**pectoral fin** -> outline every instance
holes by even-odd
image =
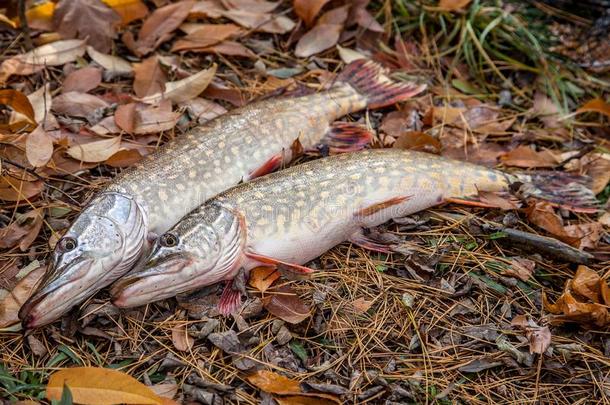
[[[280,167],[283,161],[283,152],[275,155],[268,160],[261,166],[250,173],[248,177],[248,180],[268,174],[274,171]]]
[[[362,209],[353,214],[357,217],[366,217],[374,214],[382,210],[401,203],[410,199],[413,196],[398,196],[389,199],[369,206]]]
[[[316,271],[307,267],[292,263],[285,262],[274,258],[252,252],[247,252],[246,256],[261,263],[273,265],[279,268],[284,268],[296,273],[301,274],[310,274]]]
[[[370,238],[363,233],[362,229],[360,229],[350,237],[349,241],[352,243],[357,245],[365,249],[382,253],[389,253],[390,249],[388,245],[383,244]]]
[[[374,134],[364,126],[360,124],[345,122],[334,122],[331,126],[325,136],[321,141],[321,143],[328,146],[331,153],[341,153],[361,150],[373,140]]]
[[[226,282],[224,289],[222,293],[219,301],[217,305],[219,311],[223,316],[227,316],[237,311],[241,306],[242,301],[241,294],[241,290],[234,288],[233,280],[231,280]]]

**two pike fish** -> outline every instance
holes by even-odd
[[[214,196],[238,183],[270,172],[292,158],[292,147],[297,140],[304,149],[314,148],[327,133],[331,143],[343,142],[361,144],[358,132],[342,126],[332,126],[333,121],[346,114],[367,108],[381,107],[405,100],[423,91],[424,86],[389,80],[375,63],[360,60],[351,63],[339,74],[334,84],[326,91],[299,97],[270,99],[249,105],[226,114],[168,143],[132,169],[124,171],[99,192],[81,212],[54,249],[49,267],[41,283],[33,295],[22,307],[19,315],[25,328],[33,328],[50,323],[130,271],[158,234],[162,234],[189,212]],[[238,258],[244,257],[239,244],[246,240],[235,231],[246,232],[245,224],[230,224],[224,211],[213,214],[206,212],[207,221],[214,221],[209,215],[216,215],[227,229],[217,228],[204,236],[209,249],[232,259],[217,260],[213,267],[210,262],[204,268],[216,267],[214,280],[229,279]],[[133,288],[118,293],[117,303],[132,303],[126,296]],[[171,243],[171,237],[165,236],[157,247]],[[192,271],[202,266],[199,261],[196,266],[184,266],[183,270]],[[236,242],[225,240],[230,235]],[[232,252],[224,250],[231,245]],[[187,288],[177,284],[176,289]],[[180,225],[191,224],[188,220]]]
[[[434,206],[448,199],[475,196],[480,191],[502,191],[521,182],[520,190],[526,194],[561,202],[567,205],[595,205],[595,196],[570,176],[551,175],[539,177],[510,174],[463,162],[423,153],[390,149],[379,149],[342,154],[298,165],[235,187],[216,196],[186,216],[158,240],[143,269],[120,280],[113,290],[114,304],[120,307],[133,307],[194,290],[223,280],[227,282],[219,303],[220,313],[229,314],[240,306],[241,295],[231,281],[241,273],[259,266],[278,266],[302,273],[314,271],[302,266],[339,243],[348,240],[369,249],[387,251],[387,247],[367,238],[363,229]]]

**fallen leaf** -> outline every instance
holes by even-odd
[[[26,17],[27,23],[30,29],[34,29],[44,31],[52,31],[53,29],[52,19],[55,8],[55,4],[51,1],[44,1],[29,8],[26,12]]]
[[[550,330],[547,326],[542,327],[531,327],[527,329],[527,333],[526,335],[529,341],[529,349],[530,353],[543,354],[551,344],[551,340],[552,336]]]
[[[52,110],[57,113],[72,116],[85,118],[90,115],[95,111],[99,109],[104,109],[110,107],[107,102],[96,96],[85,93],[77,92],[67,92],[55,97],[52,102]]]
[[[560,126],[559,120],[560,116],[560,111],[557,105],[547,96],[540,92],[536,92],[534,98],[534,102],[531,111],[534,115],[538,116],[540,120],[544,123],[547,128],[556,128]]]
[[[583,265],[579,265],[573,279],[569,281],[571,290],[580,295],[589,299],[594,303],[600,303],[601,301],[599,284],[601,279],[598,273],[588,267]]]
[[[85,39],[92,47],[101,52],[108,52],[112,46],[112,41],[115,35],[115,24],[120,21],[120,16],[112,9],[107,6],[99,0],[71,0],[59,2],[53,15],[53,21],[55,30],[64,38],[74,38]]]
[[[140,0],[101,0],[106,4],[112,8],[121,18],[121,25],[126,25],[133,21],[141,19],[147,16],[149,11],[145,4]]]
[[[130,104],[119,105],[115,111],[114,120],[117,126],[121,129],[128,133],[133,133],[135,129],[136,109],[136,103],[128,103]]]
[[[579,240],[566,234],[561,218],[556,213],[553,207],[549,202],[543,201],[536,201],[526,208],[525,211],[530,221],[559,239],[571,245],[578,245]]]
[[[99,405],[124,403],[125,404],[162,404],[163,399],[156,395],[151,389],[125,373],[107,368],[83,367],[75,367],[59,370],[50,375],[46,390],[47,400],[60,400],[64,385],[70,389],[74,403],[98,404]]]
[[[603,233],[603,226],[598,222],[593,222],[589,223],[585,223],[565,226],[564,229],[565,234],[579,241],[578,247],[581,249],[587,248],[592,249],[596,248]]]
[[[356,60],[363,59],[367,59],[367,57],[363,54],[355,50],[347,48],[345,48],[339,45],[336,45],[337,50],[341,59],[344,63],[348,64]]]
[[[277,8],[281,1],[274,2],[270,2],[265,0],[221,0],[222,5],[228,9],[245,9],[257,13],[268,13],[272,11]]]
[[[151,52],[161,44],[169,39],[172,33],[186,18],[195,1],[182,1],[158,8],[146,19],[138,34],[138,40],[134,43],[134,47],[133,51],[139,56],[145,55]],[[126,38],[133,38],[128,36]]]
[[[371,307],[373,303],[373,301],[367,300],[362,297],[360,297],[350,303],[352,304],[351,305],[354,310],[355,313],[360,314],[366,313]]]
[[[431,136],[421,132],[407,132],[400,136],[393,145],[393,148],[398,149],[419,151],[436,154],[439,154],[441,150],[441,143],[436,139]]]
[[[591,154],[590,159],[588,162],[584,164],[584,168],[586,169],[587,175],[591,177],[592,181],[591,188],[595,194],[601,193],[606,187],[610,181],[610,154]]]
[[[113,76],[130,76],[133,72],[133,68],[131,64],[125,60],[116,56],[109,55],[104,53],[102,53],[89,46],[86,48],[88,54],[93,61],[99,65],[109,73]]]
[[[171,50],[173,52],[193,50],[210,47],[238,34],[242,29],[238,26],[234,24],[202,24],[194,31],[190,33],[185,37],[175,42]]]
[[[86,67],[74,71],[67,76],[63,82],[62,91],[65,93],[74,91],[75,92],[81,92],[85,93],[96,88],[101,83],[102,77],[102,73],[100,69],[93,67]]]
[[[274,394],[285,395],[293,394],[302,392],[299,381],[291,379],[271,371],[263,370],[257,370],[255,373],[251,374],[246,377],[249,383],[263,391]]]
[[[0,90],[0,106],[2,105],[10,107],[17,115],[13,116],[9,116],[10,121],[5,123],[0,123],[0,130],[5,130],[15,132],[30,128],[36,123],[34,110],[28,98],[24,94],[19,91],[11,89]]]
[[[447,11],[456,11],[464,9],[471,1],[472,0],[440,0],[438,6],[439,8],[444,10]]]
[[[280,274],[275,267],[256,267],[250,271],[249,284],[256,289],[261,292],[265,292],[280,276]]]
[[[607,227],[610,227],[610,211],[607,211],[602,214],[602,215],[598,220],[599,223]]]
[[[31,165],[35,167],[40,167],[45,165],[50,159],[53,153],[53,140],[48,135],[41,124],[33,131],[27,135],[25,144],[26,146],[26,156]]]
[[[0,199],[7,201],[18,201],[27,200],[39,194],[44,188],[44,183],[41,181],[24,181],[8,176],[2,176],[0,179]]]
[[[119,150],[121,138],[119,135],[118,137],[110,138],[91,142],[73,146],[67,149],[67,154],[73,158],[85,162],[103,162],[114,154]]]
[[[524,281],[528,281],[533,273],[535,268],[535,262],[531,260],[517,257],[511,259],[511,265],[506,269],[504,269],[503,274],[516,277]]]
[[[140,161],[143,157],[138,150],[134,149],[125,150],[120,150],[107,159],[104,163],[112,167],[122,168],[129,167]]]
[[[188,16],[189,19],[211,18],[214,19],[222,17],[222,13],[226,10],[218,0],[201,0],[196,2],[190,10]]]
[[[341,25],[335,24],[318,24],[299,39],[294,52],[295,56],[305,58],[319,53],[335,46],[338,41],[343,28]]]
[[[526,316],[521,314],[516,316],[511,320],[511,326],[523,327],[524,328],[530,325],[529,324],[529,323]]]
[[[134,65],[134,79],[133,88],[136,95],[141,98],[165,91],[166,76],[161,67],[158,60],[158,56],[154,55],[146,59],[141,63]]]
[[[280,405],[331,405],[336,404],[341,402],[335,399],[321,398],[318,396],[292,395],[288,395],[290,396],[274,397],[275,401]],[[307,394],[312,394],[311,392]]]
[[[292,324],[297,324],[310,316],[310,309],[291,288],[285,286],[275,289],[273,289],[272,294],[263,298],[263,305],[270,313],[283,320]]]
[[[201,94],[209,84],[214,76],[217,68],[216,63],[210,68],[204,69],[197,73],[179,81],[169,82],[165,83],[165,91],[147,96],[140,99],[139,101],[150,104],[156,104],[165,99],[178,103],[186,101],[194,98]]]
[[[26,251],[39,233],[43,223],[44,212],[39,209],[35,209],[20,215],[12,223],[0,230],[0,248],[11,248],[17,245],[19,245],[21,251]]]
[[[162,102],[157,106],[151,106],[147,107],[137,106],[136,111],[134,133],[139,135],[142,134],[155,133],[170,130],[175,126],[180,114],[172,112],[171,102],[167,100]]]
[[[95,134],[102,136],[106,135],[119,134],[122,130],[116,124],[114,116],[109,116],[104,118],[91,127],[89,127],[89,131]]]
[[[45,119],[48,115],[50,111],[52,103],[52,99],[50,91],[50,85],[51,84],[47,83],[41,87],[27,96],[28,100],[29,100],[34,111],[34,115],[36,123],[41,124]]]
[[[493,192],[478,190],[478,197],[479,201],[487,205],[498,208],[504,210],[512,210],[518,208],[517,203],[511,199],[500,196],[497,192]]]
[[[556,316],[551,319],[552,323],[561,324],[567,322],[573,322],[583,324],[594,324],[597,326],[602,327],[610,323],[610,315],[605,305],[594,303],[584,303],[579,301],[573,296],[567,287],[557,301],[553,304],[549,303],[544,293],[543,300],[544,308]]]
[[[188,329],[185,324],[181,327],[176,327],[172,328],[172,341],[175,348],[179,351],[188,351],[192,348],[194,344],[194,340],[188,333]]]
[[[358,25],[366,30],[379,33],[384,33],[384,29],[366,9],[365,7],[357,7],[354,12],[354,17],[355,21]]]
[[[316,17],[324,6],[330,0],[294,0],[293,5],[295,12],[305,23],[308,27],[312,25]]]
[[[600,98],[596,98],[589,101],[575,111],[577,113],[592,112],[596,112],[610,117],[610,104],[606,102]]]
[[[557,157],[550,151],[546,150],[538,152],[527,146],[520,146],[500,156],[502,163],[508,166],[512,166],[526,168],[549,168],[557,166],[558,162]]]
[[[176,383],[168,382],[159,383],[148,387],[157,395],[164,398],[173,399],[177,395],[178,391],[178,386]]]
[[[263,13],[258,13],[247,10],[235,9],[230,9],[222,13],[223,16],[246,28],[252,29],[256,31],[269,33],[282,34],[290,31],[295,27],[295,23],[287,17],[279,15],[279,16]]]
[[[2,328],[15,324],[19,322],[18,312],[25,301],[30,297],[39,281],[41,280],[45,273],[46,269],[44,266],[33,270],[23,277],[6,297],[4,297],[0,304],[0,328]]]
[[[198,97],[179,104],[181,107],[185,107],[190,117],[199,124],[203,124],[227,112],[227,110],[221,105],[211,101]]]
[[[220,43],[206,48],[193,49],[193,51],[207,53],[216,54],[220,54],[230,56],[242,57],[255,59],[257,56],[249,49],[243,45],[237,42],[233,41],[224,41]]]

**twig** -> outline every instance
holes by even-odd
[[[27,51],[33,49],[33,45],[28,24],[26,14],[26,4],[25,0],[18,0],[18,9],[19,17],[21,25],[21,29],[24,36],[24,40]]]

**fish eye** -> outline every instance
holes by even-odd
[[[74,250],[77,246],[77,241],[75,238],[71,237],[64,237],[59,241],[58,245],[61,251],[65,253]]]
[[[178,245],[178,237],[175,235],[171,233],[166,233],[161,236],[160,241],[161,246],[166,247],[174,247]]]

